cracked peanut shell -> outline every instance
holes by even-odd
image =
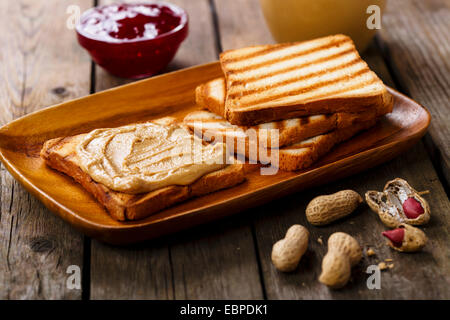
[[[383,192],[373,191],[368,191],[365,195],[366,201],[371,209],[378,214],[383,223],[388,227],[395,228],[404,223],[411,225],[422,225],[427,223],[430,218],[430,210],[427,201],[420,196],[417,191],[410,186],[406,181],[400,178],[396,178],[396,179],[389,181],[384,188]],[[404,204],[410,197],[421,206],[423,212],[414,218],[408,218],[404,210]]]

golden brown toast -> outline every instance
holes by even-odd
[[[272,121],[316,114],[337,112],[360,113],[384,104],[389,94],[383,83],[360,57],[351,39],[344,35],[335,35],[302,42],[259,46],[225,51],[219,57],[226,81],[226,97],[224,107],[214,108],[216,112],[233,124],[240,125],[252,125]]]
[[[256,135],[250,135],[247,127],[241,127],[231,124],[219,116],[209,111],[195,111],[184,117],[184,122],[195,134],[200,135],[205,141],[218,141],[225,142],[230,150],[239,155],[245,155],[246,158],[255,162],[263,160],[264,164],[269,162],[283,170],[292,171],[308,167],[319,158],[325,154],[335,145],[350,138],[358,132],[374,125],[378,118],[357,118],[346,120],[353,125],[342,128],[335,127],[336,117],[327,118],[323,115],[307,117],[304,118],[311,120],[310,124],[298,125],[294,119],[274,122],[279,126],[272,128],[279,129],[280,141],[286,142],[294,136],[300,139],[284,144],[278,148],[267,148],[258,142],[267,141],[266,137],[262,138],[259,135],[266,124],[252,127]],[[332,122],[332,129],[320,132],[329,125],[330,118]],[[272,151],[278,150],[278,157],[272,157]]]
[[[201,131],[206,138],[210,138],[221,139],[224,143],[227,139],[234,142],[235,147],[239,140],[244,140],[247,149],[250,142],[260,145],[267,148],[271,148],[271,134],[273,129],[278,129],[278,145],[273,147],[280,147],[300,141],[310,137],[325,133],[334,130],[337,126],[338,118],[336,114],[318,115],[271,122],[249,127],[239,126],[233,125],[217,114],[205,110],[190,112],[184,119],[184,124],[193,131]],[[255,133],[256,139],[250,139],[250,135]]]
[[[349,139],[361,131],[372,127],[377,122],[377,118],[371,120],[357,123],[350,127],[335,130],[331,132],[321,135],[284,147],[279,150],[279,163],[278,167],[282,170],[289,171],[293,171],[306,168],[310,166],[320,158],[330,151],[334,146],[344,141]]]
[[[221,139],[224,143],[227,139],[234,142],[232,147],[236,153],[235,147],[239,145],[238,140],[245,140],[245,148],[249,149],[249,134],[248,130],[252,129],[256,137],[252,142],[267,148],[271,148],[271,129],[278,129],[278,148],[337,129],[349,127],[359,122],[369,121],[392,111],[393,98],[388,103],[377,108],[376,112],[369,111],[360,113],[342,113],[317,115],[270,122],[252,126],[241,126],[233,125],[217,114],[206,110],[195,111],[188,114],[184,119],[184,123],[192,130],[201,130],[203,135],[209,140],[213,137]]]
[[[141,219],[179,202],[184,201],[190,198],[203,195],[241,183],[245,180],[243,164],[231,164],[222,169],[205,175],[190,185],[186,186],[175,185],[162,188],[148,193],[140,194],[128,194],[114,191],[102,184],[96,182],[86,173],[79,166],[79,159],[76,153],[76,147],[83,137],[84,133],[79,135],[52,139],[45,142],[41,151],[41,156],[45,161],[47,165],[71,177],[83,186],[98,202],[104,206],[113,219],[121,221]]]
[[[200,85],[196,89],[196,104],[200,107],[208,110],[224,118],[224,114],[226,91],[225,79],[223,78],[217,78]],[[378,105],[373,108],[369,108],[361,112],[356,113],[350,112],[340,112],[336,113],[337,119],[336,124],[336,128],[344,128],[351,125],[356,121],[367,121],[376,117],[392,112],[393,106],[393,96],[386,92],[383,98],[383,104]],[[264,124],[264,125],[277,126],[278,121],[272,121]],[[294,117],[297,121],[304,122],[304,117]],[[254,126],[241,126],[244,127],[260,127],[256,125]],[[282,145],[283,141],[280,141],[280,146]]]

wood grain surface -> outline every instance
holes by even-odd
[[[378,46],[372,46],[363,57],[388,85],[394,84],[427,107],[433,115],[432,125],[425,139],[399,158],[379,167],[327,185],[301,192],[222,220],[139,245],[118,247],[83,239],[82,235],[48,211],[0,166],[0,299],[201,299],[263,299],[450,299],[449,220],[449,201],[442,183],[448,187],[449,169],[449,40],[450,2],[446,0],[391,0],[388,4],[377,40]],[[0,28],[9,31],[0,33],[0,125],[43,107],[130,82],[111,76],[97,66],[91,73],[90,57],[77,44],[73,31],[65,27],[67,6],[74,4],[84,10],[97,2],[92,0],[0,1]],[[304,217],[305,206],[313,197],[350,187],[362,194],[368,189],[381,190],[386,181],[401,176],[418,190],[431,190],[426,197],[431,206],[432,218],[424,230],[431,239],[424,251],[417,254],[402,254],[389,249],[379,234],[385,228],[367,206],[363,206],[351,217],[322,228],[309,226]],[[190,34],[166,72],[215,60],[219,51],[260,43],[273,43],[256,0],[170,0],[188,10],[190,17]],[[321,260],[326,251],[326,239],[333,231],[345,231],[355,236],[365,248],[374,248],[375,256],[367,257],[355,268],[351,282],[344,290],[331,291],[317,282]],[[283,237],[288,227],[295,222],[305,225],[311,233],[309,248],[296,271],[285,275],[277,272],[269,261],[272,244]],[[393,259],[394,268],[382,273],[382,290],[367,290],[365,268],[387,258]],[[66,267],[73,264],[85,269],[82,290],[69,290],[66,286]]]
[[[78,97],[89,93],[89,72],[90,62],[76,42],[74,31],[66,28],[66,9],[70,4],[79,5],[83,11],[90,6],[91,1],[72,0],[62,1],[21,1],[0,1],[0,28],[9,32],[1,32],[0,69],[0,120],[2,124],[43,107]],[[10,176],[2,165],[1,170],[0,273],[0,299],[81,299],[81,290],[69,290],[66,286],[66,270],[69,265],[83,266],[83,236],[51,213]]]
[[[181,239],[176,238],[169,243],[158,241],[156,245],[141,245],[139,249],[129,248],[113,248],[92,240],[91,259],[91,299],[104,299],[121,298],[125,296],[122,288],[127,284],[127,297],[139,299],[165,299],[169,298],[184,299],[220,299],[225,298],[240,299],[257,299],[262,297],[260,282],[257,270],[257,262],[249,227],[245,225],[235,226],[230,224],[225,227],[218,225],[214,232],[208,232],[208,228],[184,233]],[[208,0],[177,0],[172,2],[184,8],[190,16],[189,29],[189,37],[182,45],[175,58],[167,68],[170,71],[216,60],[219,54],[215,46],[213,23]],[[96,90],[98,91],[129,82],[109,75],[96,66]],[[224,269],[222,257],[227,257],[228,268]],[[140,275],[140,281],[132,281],[136,275]],[[105,272],[105,262],[109,267],[109,272]],[[160,285],[162,278],[164,279],[164,286]]]
[[[450,0],[398,0],[396,1],[388,1],[386,11],[383,16],[383,24],[379,34],[381,46],[392,70],[402,88],[414,99],[428,108],[433,118],[425,143],[435,165],[445,178],[447,185],[450,180],[450,145],[449,141],[450,133],[450,89]]]
[[[87,192],[71,179],[47,167],[39,155],[43,143],[49,139],[62,136],[71,136],[98,128],[123,125],[136,122],[170,116],[181,121],[186,114],[199,109],[195,104],[193,93],[197,85],[214,78],[222,72],[218,61],[144,80],[57,105],[21,118],[0,128],[0,158],[7,168],[31,193],[36,195],[49,208],[87,235],[111,244],[126,244],[158,237],[226,216],[281,197],[294,191],[322,184],[365,170],[387,161],[407,150],[423,136],[429,124],[430,116],[424,108],[399,93],[388,88],[394,99],[394,111],[378,121],[377,125],[357,135],[350,140],[335,147],[312,166],[305,169],[293,172],[279,170],[273,175],[263,175],[257,166],[247,165],[245,182],[237,186],[208,194],[167,208],[142,219],[122,223],[112,219],[102,207]]]
[[[450,268],[448,258],[450,250],[447,244],[449,240],[449,222],[446,213],[450,208],[447,196],[434,170],[423,144],[419,143],[410,152],[378,168],[329,185],[283,198],[266,206],[250,210],[255,217],[254,224],[262,268],[267,299],[427,299],[450,297]],[[323,228],[313,227],[307,223],[304,213],[307,204],[315,196],[332,193],[345,189],[354,189],[362,195],[368,190],[381,190],[385,182],[396,177],[403,177],[419,190],[432,189],[433,222],[427,227],[427,232],[434,240],[425,252],[412,256],[407,256],[396,253],[386,247],[380,234],[384,227],[366,205],[360,209],[353,219],[349,218]],[[355,236],[364,248],[371,247],[378,253],[375,257],[365,258],[354,273],[353,282],[345,290],[333,291],[318,283],[317,279],[320,273],[320,266],[322,258],[326,252],[326,242],[329,235],[336,231],[343,231]],[[255,44],[269,43],[273,40],[264,25],[263,17],[259,9],[257,0],[240,3],[216,0],[222,46],[224,50]],[[282,274],[274,269],[270,260],[270,254],[273,243],[282,238],[289,226],[298,222],[307,227],[311,234],[309,248],[296,271],[289,274]],[[368,265],[375,264],[387,258],[394,258],[395,268],[382,274],[382,290],[368,290],[364,280],[368,277],[364,272]],[[389,85],[394,85],[385,65],[376,49],[372,47],[363,57],[374,71]],[[235,13],[239,5],[254,13],[243,19],[236,18]],[[255,33],[248,34],[246,30],[259,30]],[[411,263],[417,263],[417,267],[410,269]],[[323,245],[318,242],[319,238],[323,239]],[[239,34],[239,37],[229,36]]]

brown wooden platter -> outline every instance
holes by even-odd
[[[167,209],[142,220],[123,222],[114,221],[97,201],[71,178],[47,167],[38,154],[44,141],[51,138],[82,133],[96,128],[117,126],[144,121],[169,115],[181,119],[188,113],[198,108],[194,100],[194,89],[198,84],[222,75],[219,62],[207,64],[162,75],[108,90],[47,108],[18,119],[0,128],[0,159],[11,174],[29,191],[60,217],[88,236],[113,244],[124,244],[141,241],[171,233],[236,213],[297,191],[322,184],[363,171],[396,157],[416,143],[425,133],[430,121],[430,115],[425,108],[393,89],[389,89],[395,99],[393,113],[386,116],[373,128],[336,147],[312,167],[295,172],[280,171],[275,175],[262,177],[258,168],[253,167],[247,173],[247,181],[235,187],[190,200]]]

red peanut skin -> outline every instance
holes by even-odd
[[[379,215],[382,222],[389,228],[397,228],[404,223],[411,225],[425,225],[430,219],[430,208],[426,200],[421,197],[419,193],[415,190],[404,180],[400,178],[397,178],[386,183],[383,192],[373,191],[367,191],[365,195],[366,201],[370,208]],[[412,192],[402,204],[402,210],[398,210],[399,215],[390,214],[387,209],[382,206],[379,202],[384,194],[395,184],[402,186]],[[394,204],[387,203],[383,200],[382,202],[390,206]]]
[[[413,252],[420,251],[426,244],[428,240],[424,232],[418,228],[412,226],[407,224],[403,223],[396,229],[388,231],[383,232],[383,235],[387,237],[391,241],[387,243],[389,246],[397,251],[404,252]],[[395,242],[402,238],[402,242],[399,245]],[[401,236],[403,232],[403,237]]]
[[[403,228],[398,228],[396,229],[382,232],[382,235],[389,239],[392,243],[393,245],[397,247],[401,247],[404,238],[404,234],[405,232]]]
[[[409,219],[415,219],[425,212],[419,201],[411,197],[404,201],[404,202],[402,206],[406,217]]]

